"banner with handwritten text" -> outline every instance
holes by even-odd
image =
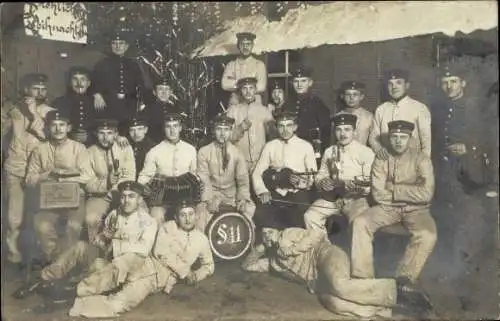
[[[48,2],[44,3],[26,3],[24,7],[24,24],[27,35],[39,37],[46,39],[70,42],[83,43],[87,43],[87,10],[83,3],[73,2],[63,3]]]

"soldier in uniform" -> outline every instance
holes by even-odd
[[[75,140],[88,146],[91,144],[91,136],[89,131],[95,120],[99,117],[99,113],[94,106],[94,98],[90,93],[89,88],[91,85],[91,72],[84,67],[77,66],[71,68],[69,71],[69,84],[66,95],[56,98],[52,104],[53,107],[60,110],[67,109],[70,115],[72,126],[72,132],[70,133],[70,137]]]
[[[26,174],[28,158],[34,148],[42,141],[46,139],[44,116],[53,109],[46,104],[47,84],[47,75],[34,73],[25,75],[21,81],[20,86],[23,91],[23,98],[10,107],[2,107],[2,111],[8,108],[2,120],[2,143],[8,146],[6,159],[4,164],[7,200],[8,225],[6,238],[8,263],[21,264],[22,256],[18,246],[18,240],[24,218],[25,208],[25,188],[24,181]]]
[[[270,97],[271,103],[268,104],[268,107],[275,118],[280,112],[282,112],[285,101],[285,90],[282,84],[279,82],[275,80],[270,91]]]
[[[69,316],[77,316],[91,318],[99,318],[116,317],[125,312],[129,311],[138,305],[148,296],[155,293],[162,292],[169,294],[176,283],[180,281],[188,285],[197,286],[201,281],[214,273],[214,262],[209,242],[206,236],[195,228],[197,219],[194,203],[184,200],[177,208],[174,221],[168,221],[159,227],[155,243],[152,252],[140,269],[131,272],[123,286],[120,290],[109,296],[95,295],[104,291],[98,292],[82,283],[78,285],[78,296],[73,306],[69,312]],[[109,289],[117,287],[119,283],[113,283],[114,279],[109,281]],[[193,265],[197,260],[200,264],[197,269]]]
[[[195,147],[180,139],[180,134],[182,130],[182,115],[178,114],[167,114],[164,118],[164,127],[166,139],[151,149],[146,155],[144,166],[138,177],[138,182],[142,184],[147,185],[156,176],[177,177],[188,172],[196,175],[197,163],[197,156]],[[167,206],[151,206],[151,215],[156,219],[159,224],[163,224],[167,210]]]
[[[370,187],[362,187],[357,181],[369,182],[371,168],[375,155],[371,149],[353,138],[358,121],[356,116],[351,114],[338,114],[334,119],[336,140],[337,144],[328,148],[322,158],[320,170],[315,178],[316,185],[322,196],[314,202],[304,215],[305,224],[307,229],[318,229],[325,230],[326,219],[332,215],[345,214],[350,222],[369,208],[367,197]]]
[[[298,68],[292,74],[292,83],[295,93],[284,105],[284,110],[298,113],[298,125],[297,136],[311,143],[314,147],[316,159],[319,163],[324,150],[330,146],[331,127],[330,114],[329,108],[324,104],[320,98],[311,93],[311,87],[313,83],[310,70],[302,68]]]
[[[133,59],[125,57],[127,50],[132,39],[130,33],[126,30],[122,29],[114,32],[111,42],[111,48],[112,54],[100,61],[95,65],[92,77],[93,83],[93,91],[95,102],[95,107],[99,110],[104,110],[107,117],[114,118],[121,122],[127,121],[137,113],[138,107],[139,92],[144,86],[141,72],[137,64]],[[121,123],[122,128],[119,133],[126,137],[126,127],[124,123]]]
[[[215,137],[214,141],[210,144],[201,148],[198,153],[198,157],[197,172],[203,184],[202,204],[199,209],[200,213],[199,222],[197,225],[203,232],[214,213],[218,213],[222,206],[227,205],[232,206],[242,213],[252,222],[252,218],[255,210],[255,205],[251,199],[250,192],[250,185],[247,165],[242,153],[233,145],[229,141],[229,137],[235,120],[225,115],[218,115],[214,121],[214,127]]]
[[[262,150],[266,142],[266,139],[272,131],[274,120],[272,115],[268,108],[264,106],[255,99],[256,86],[257,82],[257,78],[243,78],[238,81],[238,88],[243,101],[234,106],[230,106],[227,112],[227,116],[235,119],[235,124],[230,139],[233,144],[240,149],[244,156],[250,173],[252,172],[260,156]]]
[[[241,101],[241,97],[238,97],[237,91],[239,90],[238,81],[244,78],[253,78],[257,79],[255,96],[258,103],[262,103],[261,93],[265,92],[267,85],[267,70],[265,64],[261,61],[252,56],[252,52],[256,35],[248,32],[237,33],[237,46],[240,53],[239,57],[227,64],[224,70],[221,82],[222,89],[230,92],[236,101]]]
[[[84,145],[68,138],[71,127],[69,116],[62,111],[53,110],[46,114],[46,121],[49,128],[49,140],[37,146],[33,151],[28,165],[26,177],[26,184],[31,187],[37,187],[44,183],[52,181],[78,183],[80,187],[80,201],[77,209],[56,209],[52,210],[44,209],[39,211],[34,218],[34,226],[41,250],[46,260],[53,261],[64,250],[73,245],[78,241],[85,217],[85,193],[83,187],[88,183],[92,176],[92,172],[87,151]],[[57,230],[58,222],[62,219],[67,220],[65,232],[61,238]]]
[[[397,120],[388,123],[390,146],[390,155],[387,160],[377,155],[372,166],[371,179],[371,193],[377,205],[370,208],[361,215],[354,219],[352,226],[352,248],[351,252],[352,276],[360,278],[374,278],[373,257],[373,238],[376,231],[380,228],[402,222],[404,227],[410,232],[411,236],[404,255],[396,271],[397,277],[412,283],[416,283],[422,269],[433,249],[437,239],[436,226],[429,210],[435,187],[434,173],[431,160],[424,151],[409,147],[411,136],[415,128],[415,124],[402,120]]]
[[[426,295],[413,285],[400,281],[388,278],[381,278],[366,280],[352,278],[350,274],[350,263],[348,255],[338,246],[330,243],[324,231],[295,228],[285,228],[278,222],[273,221],[271,216],[265,220],[263,228],[263,244],[256,247],[254,251],[246,258],[242,265],[243,269],[249,272],[274,272],[285,278],[305,286],[310,293],[315,293],[324,307],[335,314],[360,319],[371,319],[379,317],[390,318],[394,307],[416,310],[424,314],[430,310],[430,304]]]
[[[133,150],[134,154],[136,169],[136,175],[137,177],[142,170],[144,165],[145,157],[149,150],[155,146],[156,144],[147,134],[149,130],[148,122],[145,118],[138,116],[131,119],[128,124],[129,133],[128,138],[129,138],[129,142]]]
[[[118,184],[123,181],[135,180],[136,176],[136,171],[134,155],[132,148],[130,145],[125,148],[120,148],[116,142],[116,138],[118,134],[117,128],[118,124],[116,120],[108,119],[97,119],[95,127],[95,134],[97,138],[97,142],[88,148],[88,152],[92,171],[92,177],[85,186],[87,193],[86,215],[85,218],[89,240],[92,240],[98,232],[101,226],[103,217],[111,210],[115,196],[111,191],[115,191]]]
[[[310,202],[310,195],[309,191],[313,183],[313,179],[312,175],[301,176],[296,174],[308,172],[315,172],[317,168],[313,149],[311,144],[295,135],[297,128],[297,115],[294,113],[285,112],[278,115],[277,122],[279,137],[267,143],[264,148],[252,176],[254,190],[259,199],[261,204],[257,206],[255,217],[255,222],[258,227],[264,217],[269,215],[274,216],[287,227],[304,227],[303,213],[304,212],[299,205],[288,203],[291,202],[304,203],[306,204]],[[290,185],[292,187],[278,187],[274,190],[270,190],[271,187],[265,184],[263,178],[264,171],[270,169],[282,170],[287,169],[293,171],[286,185]]]
[[[146,258],[150,253],[154,243],[157,230],[157,225],[146,210],[140,207],[144,190],[143,186],[133,181],[124,181],[117,186],[120,194],[120,210],[113,210],[106,218],[101,231],[90,242],[80,241],[65,251],[51,264],[47,266],[30,281],[15,292],[14,297],[19,299],[25,298],[36,290],[44,296],[46,302],[41,306],[36,307],[36,311],[47,313],[60,306],[52,300],[64,300],[64,307],[68,302],[72,303],[76,295],[74,287],[68,287],[69,283],[68,276],[78,265],[85,270],[85,277],[79,284],[77,290],[84,293],[99,293],[114,283],[123,283],[129,273],[135,269],[142,267]]]
[[[368,142],[368,138],[372,128],[374,117],[372,113],[360,105],[365,97],[364,92],[365,88],[365,84],[355,81],[347,81],[342,83],[340,96],[346,106],[336,114],[351,114],[357,116],[357,122],[355,127],[354,138],[366,146]]]
[[[438,175],[436,196],[439,203],[439,224],[447,241],[444,251],[452,254],[452,265],[458,269],[454,270],[463,276],[468,271],[474,271],[481,265],[481,256],[489,256],[492,249],[495,232],[492,226],[496,226],[498,215],[498,188],[496,171],[498,167],[493,160],[498,152],[497,135],[492,136],[488,124],[491,120],[498,121],[497,117],[488,114],[485,97],[480,97],[467,89],[466,69],[456,64],[444,66],[440,72],[440,83],[444,97],[433,106],[433,114],[434,156],[435,164]]]
[[[153,92],[155,100],[148,104],[145,109],[141,111],[141,114],[145,116],[148,121],[149,125],[148,135],[156,142],[160,142],[165,139],[163,118],[168,114],[177,113],[183,113],[183,109],[179,104],[174,101],[174,96],[171,86],[167,80],[168,79],[162,78],[155,85]]]
[[[391,99],[377,107],[375,113],[373,126],[369,138],[369,144],[375,153],[380,155],[387,159],[389,157],[388,146],[388,123],[392,121],[403,120],[416,124],[416,131],[412,136],[412,147],[424,151],[427,156],[431,158],[431,117],[430,112],[426,105],[408,96],[408,90],[410,85],[408,72],[404,70],[396,69],[386,72],[384,77],[387,85],[387,89]]]

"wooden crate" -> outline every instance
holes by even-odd
[[[77,208],[80,204],[80,188],[78,183],[72,182],[45,182],[40,184],[40,209],[49,209],[72,208]]]

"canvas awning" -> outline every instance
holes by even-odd
[[[384,2],[380,1],[360,2],[348,2],[340,1],[332,3],[290,10],[280,21],[269,22],[264,15],[241,18],[226,22],[223,32],[211,38],[202,46],[193,52],[200,52],[200,57],[223,56],[237,53],[235,43],[235,34],[243,31],[254,32],[257,36],[253,53],[275,52],[288,49],[312,48],[327,44],[352,44],[366,42],[382,41],[426,34],[443,33],[451,37],[457,32],[470,33],[476,30],[488,30],[498,26],[497,1],[412,1]]]

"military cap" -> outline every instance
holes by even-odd
[[[144,191],[145,189],[143,185],[137,182],[133,181],[125,181],[120,183],[119,183],[117,187],[119,192],[121,193],[125,191],[131,191],[135,192],[140,195],[144,195]]]
[[[288,111],[284,111],[279,113],[276,115],[276,122],[290,120],[296,121],[298,116],[299,115],[295,112]]]
[[[246,39],[251,40],[251,41],[255,40],[256,36],[256,35],[250,32],[240,32],[242,33],[237,33],[236,36],[239,42],[240,41]]]
[[[140,116],[136,116],[134,117],[128,121],[127,126],[130,128],[136,126],[148,126],[148,122],[145,117]]]
[[[312,72],[311,69],[303,67],[299,67],[301,68],[296,68],[292,73],[292,77],[295,78],[311,77],[312,76]]]
[[[120,27],[122,28],[117,28],[112,31],[111,34],[111,41],[118,40],[123,40],[129,42],[132,40],[132,34],[130,30],[124,27]]]
[[[342,91],[349,90],[356,90],[361,91],[365,89],[366,88],[365,84],[360,82],[354,81],[346,81],[341,84],[341,89]]]
[[[465,70],[456,65],[446,65],[439,69],[439,75],[441,78],[448,77],[453,77],[453,76],[462,78],[464,76]]]
[[[335,126],[346,125],[351,125],[354,127],[356,127],[357,120],[357,116],[356,115],[348,114],[338,114],[333,117],[333,121],[335,125]]]
[[[165,76],[166,77],[162,77],[158,79],[157,79],[154,85],[155,86],[167,86],[171,87],[171,82],[169,78]]]
[[[69,123],[70,121],[69,112],[65,109],[59,109],[55,110],[52,110],[47,113],[45,117],[47,123],[51,123],[53,121],[57,120],[61,120],[65,121]]]
[[[407,81],[409,78],[409,73],[407,70],[399,69],[392,69],[385,72],[384,77],[386,80],[395,79],[403,79]]]
[[[403,133],[412,134],[415,127],[414,123],[402,120],[398,120],[396,121],[392,121],[388,123],[389,134],[390,133],[397,132],[397,133],[401,132]]]
[[[272,84],[271,91],[274,90],[279,89],[284,90],[284,86],[283,85],[280,81],[276,80],[274,80]]]
[[[117,129],[118,125],[118,121],[114,119],[98,119],[94,122],[96,122],[95,126],[96,130],[103,129]]]
[[[214,127],[219,126],[231,126],[235,123],[235,119],[230,117],[225,114],[218,114],[214,119]]]
[[[29,87],[33,85],[40,84],[45,85],[48,81],[48,77],[46,74],[40,73],[30,73],[23,76],[20,82],[21,83],[21,87],[26,88],[24,87]]]
[[[243,85],[250,84],[257,84],[257,78],[253,77],[245,77],[247,78],[242,78],[237,81],[237,87],[239,88],[243,86]]]
[[[90,80],[91,73],[88,69],[82,66],[73,66],[75,67],[71,67],[68,74],[70,79],[75,75],[79,74],[82,75],[86,75]]]
[[[184,208],[194,208],[196,207],[196,203],[194,200],[190,199],[183,199],[178,202],[177,209],[179,211]]]
[[[164,122],[178,121],[181,122],[183,121],[183,114],[179,113],[167,113],[164,117]]]

